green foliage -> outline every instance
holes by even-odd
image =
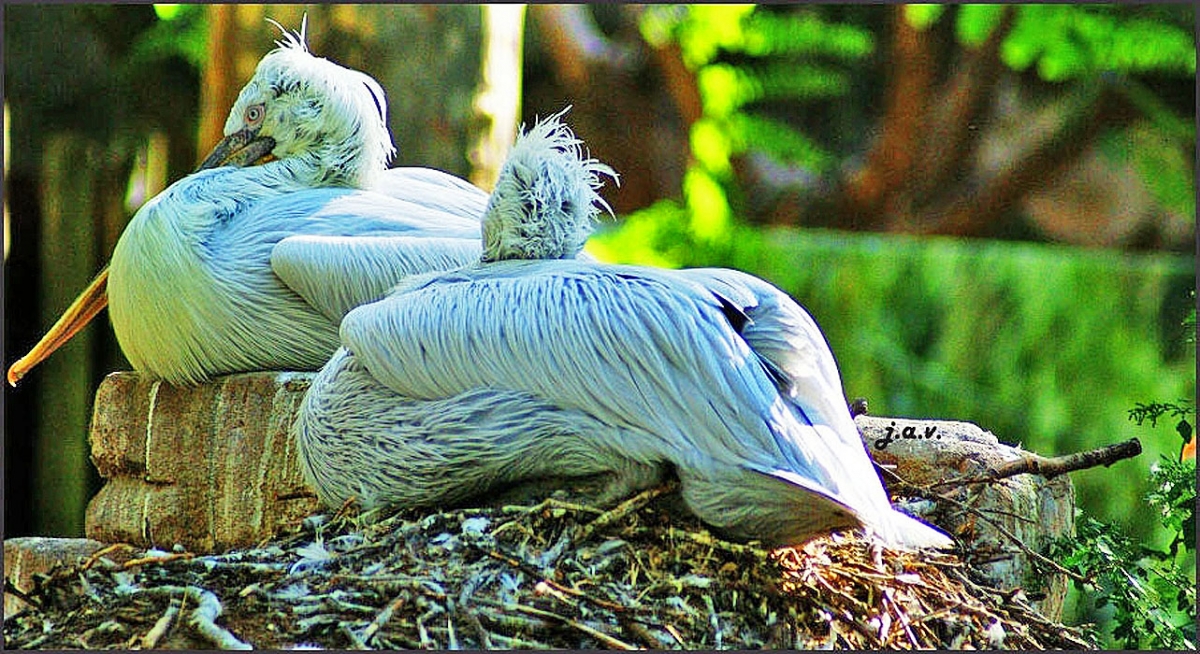
[[[956,29],[956,36],[961,43],[973,47],[982,44],[1000,23],[1006,10],[1005,5],[964,5],[960,8],[958,18],[955,25]]]
[[[1085,577],[1087,581],[1075,581],[1076,589],[1085,593],[1096,609],[1112,608],[1111,640],[1117,647],[1130,648],[1194,650],[1196,605],[1195,549],[1195,459],[1173,461],[1165,457],[1161,464],[1151,468],[1152,487],[1144,499],[1158,515],[1162,525],[1174,535],[1170,549],[1165,552],[1139,546],[1113,526],[1079,513],[1074,537],[1059,539],[1050,547],[1050,555],[1067,567]]]
[[[1115,645],[1126,648],[1173,649],[1195,650],[1196,588],[1195,563],[1196,521],[1196,468],[1194,455],[1186,459],[1164,456],[1150,468],[1149,489],[1143,498],[1171,539],[1165,551],[1137,545],[1118,529],[1077,511],[1076,535],[1053,543],[1049,553],[1087,580],[1075,580],[1075,588],[1090,599],[1095,609],[1112,608],[1112,640]],[[1141,427],[1147,422],[1154,428],[1161,417],[1178,418],[1175,429],[1184,442],[1190,441],[1194,433],[1195,405],[1185,400],[1177,402],[1139,402],[1127,412],[1129,419]],[[1195,312],[1194,306],[1188,319],[1194,326]]]
[[[1157,419],[1165,415],[1182,418],[1177,427],[1185,441],[1191,436],[1191,428],[1186,419],[1188,415],[1194,415],[1195,409],[1187,399],[1172,403],[1161,403],[1157,402],[1143,403],[1139,402],[1128,412],[1130,419],[1140,426],[1149,419],[1152,427],[1157,427]]]
[[[1107,5],[1065,5],[1023,5],[1018,8],[1015,25],[1002,46],[1002,57],[1006,64],[1017,70],[1023,70],[1035,64],[1038,74],[1047,81],[1060,81],[1094,75],[1104,71],[1127,73],[1162,73],[1194,76],[1196,60],[1195,44],[1191,30],[1132,8]]]
[[[873,35],[860,27],[826,20],[819,11],[782,8],[770,10],[748,5],[696,5],[692,6],[651,6],[644,11],[640,27],[646,40],[657,47],[672,41],[679,45],[684,62],[696,75],[704,115],[692,125],[690,140],[693,160],[684,178],[682,203],[659,204],[628,217],[628,228],[605,235],[595,247],[606,253],[646,251],[648,231],[683,238],[669,248],[710,249],[729,236],[734,225],[738,199],[732,174],[732,158],[753,149],[784,164],[820,173],[832,169],[834,158],[825,147],[789,123],[763,110],[772,103],[838,98],[848,95],[852,75],[845,63],[861,61],[875,50]],[[652,255],[657,262],[679,262],[661,248]],[[671,223],[652,229],[647,224],[657,220]]]
[[[1192,30],[1193,8],[1182,4],[1164,9],[1138,6],[1067,4],[1029,4],[1012,7],[1016,13],[1012,30],[1004,39],[1001,52],[1004,63],[1019,72],[1033,66],[1046,81],[1062,81],[1095,75],[1101,72],[1195,75],[1196,51]],[[971,47],[981,44],[1001,22],[1006,9],[1004,5],[961,5],[955,13],[955,32],[959,42]],[[918,30],[926,29],[947,13],[944,5],[910,5],[905,8],[905,19]]]
[[[1146,498],[1148,504],[1158,513],[1163,526],[1174,535],[1168,546],[1168,552],[1172,557],[1176,554],[1181,546],[1188,550],[1195,550],[1196,524],[1195,508],[1196,502],[1196,492],[1195,457],[1180,461],[1174,461],[1164,457],[1162,464],[1151,469],[1151,489]]]
[[[133,45],[129,65],[135,68],[149,62],[173,56],[180,56],[198,70],[202,68],[208,56],[206,9],[204,5],[175,5],[154,5],[158,21],[148,30],[139,35]]]

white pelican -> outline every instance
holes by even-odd
[[[669,467],[678,472],[685,501],[698,517],[732,536],[793,545],[838,528],[865,526],[896,547],[948,546],[951,541],[940,532],[892,508],[848,411],[835,361],[815,321],[786,294],[754,276],[727,269],[666,270],[568,260],[583,243],[599,204],[597,173],[611,171],[583,155],[569,130],[552,118],[518,140],[501,174],[509,180],[495,190],[483,219],[483,262],[458,270],[407,277],[382,300],[350,310],[340,326],[343,346],[313,380],[294,425],[302,468],[324,504],[334,506],[354,496],[365,507],[429,507],[460,501],[499,485],[536,477],[611,474],[602,502],[657,483]]]
[[[348,308],[378,297],[405,274],[457,267],[480,258],[479,219],[487,203],[487,193],[452,175],[426,168],[385,169],[394,151],[386,124],[386,105],[382,89],[373,78],[308,53],[302,28],[299,34],[288,34],[262,60],[230,112],[221,141],[197,172],[173,184],[138,211],[118,241],[110,263],[34,349],[7,371],[12,384],[74,334],[108,303],[113,327],[121,347],[134,368],[178,384],[197,383],[217,374],[260,369],[318,369],[338,347],[337,323]]]

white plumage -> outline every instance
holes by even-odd
[[[223,139],[197,172],[172,185],[138,211],[119,240],[109,266],[29,355],[9,368],[12,383],[78,330],[108,301],[113,327],[123,351],[135,368],[176,383],[196,383],[223,373],[264,369],[317,369],[338,346],[337,325],[347,309],[378,297],[405,274],[457,267],[480,258],[480,218],[488,200],[485,192],[447,173],[425,168],[385,169],[394,150],[386,125],[386,104],[381,87],[370,77],[309,54],[302,35],[286,33],[278,48],[265,56],[231,110]]]
[[[605,501],[656,483],[670,467],[679,474],[686,503],[701,519],[740,538],[758,538],[773,544],[796,544],[834,529],[865,525],[898,547],[948,545],[945,535],[892,509],[849,414],[832,354],[815,322],[784,293],[754,276],[724,269],[669,270],[550,259],[572,256],[598,209],[594,191],[599,162],[584,160],[572,136],[568,148],[554,145],[570,133],[554,117],[517,142],[512,157],[530,152],[541,160],[505,169],[539,172],[512,176],[509,198],[569,198],[565,201],[505,203],[495,194],[484,217],[485,256],[495,262],[405,278],[385,299],[350,310],[340,327],[343,346],[315,378],[295,425],[302,468],[324,502],[333,506],[354,496],[367,506],[433,506],[459,501],[501,484],[537,477],[611,474]]]

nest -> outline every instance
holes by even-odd
[[[670,509],[672,486],[647,491],[607,511],[551,497],[535,503],[417,514],[409,511],[373,522],[346,509],[332,516],[312,517],[255,548],[205,556],[116,545],[38,578],[33,592],[21,596],[34,606],[4,619],[4,639],[9,648],[227,648],[452,649],[456,648],[655,649],[835,648],[1074,649],[1096,647],[1087,635],[1044,618],[1018,593],[1002,593],[983,584],[956,554],[893,552],[859,534],[833,534],[800,547],[773,550],[725,541]]]

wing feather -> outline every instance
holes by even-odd
[[[458,268],[478,260],[481,252],[480,239],[408,236],[317,236],[307,235],[286,238],[276,244],[271,253],[271,266],[276,275],[307,302],[336,324],[354,307],[379,299],[395,284],[408,275]]]
[[[456,176],[436,169],[420,167],[398,167],[385,171],[378,182],[372,185],[372,190],[394,198],[464,217],[481,220],[489,198],[485,191]]]
[[[753,354],[722,317],[720,304],[701,287],[678,279],[615,266],[597,267],[570,261],[515,261],[403,282],[385,300],[350,311],[341,325],[342,341],[380,382],[403,396],[424,399],[442,398],[482,385],[528,392],[565,407],[584,410],[613,425],[636,425],[654,437],[654,457],[669,451],[673,460],[713,456],[729,461],[761,457],[753,446],[771,442],[770,431],[761,419],[727,421],[746,404],[765,414],[776,393],[769,379],[756,366],[727,364],[748,361]],[[698,448],[695,439],[701,433],[719,441]]]

